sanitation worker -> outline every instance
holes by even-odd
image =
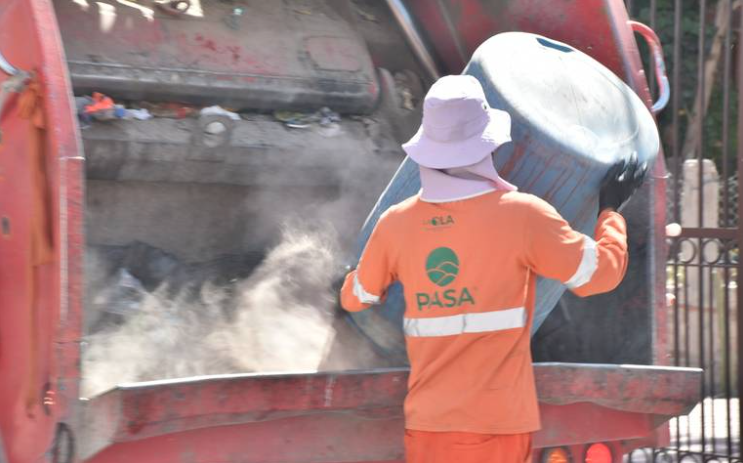
[[[613,290],[623,278],[627,265],[626,224],[617,210],[631,195],[644,179],[646,166],[639,167],[635,159],[612,169],[600,190],[600,211],[593,238],[573,230],[551,205],[537,197],[519,192],[497,174],[493,161],[500,147],[510,142],[510,118],[508,114],[488,107],[481,84],[472,76],[446,76],[434,84],[425,98],[421,130],[402,148],[420,166],[421,192],[384,212],[372,234],[356,268],[347,275],[341,291],[341,304],[347,311],[360,311],[382,301],[389,285],[396,280],[403,284],[405,300],[404,330],[411,370],[404,410],[406,422],[405,446],[408,463],[520,463],[531,461],[531,434],[541,428],[530,350],[530,331],[535,303],[536,276],[558,279],[580,297]]]

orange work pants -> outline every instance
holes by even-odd
[[[530,433],[507,435],[499,435],[453,432],[432,432],[405,430],[406,463],[531,463],[531,451],[532,439]]]

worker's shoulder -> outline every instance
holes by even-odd
[[[407,222],[415,214],[415,206],[417,203],[417,195],[416,195],[391,206],[381,214],[377,226],[380,227],[387,228],[404,227]]]
[[[548,202],[532,194],[516,191],[508,192],[494,198],[498,203],[500,207],[507,208],[521,209],[525,211],[530,211],[538,213],[550,211],[554,209]]]
[[[419,202],[419,195],[415,195],[389,207],[381,216],[387,220],[403,220],[412,214]]]

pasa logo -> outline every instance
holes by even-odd
[[[425,267],[427,275],[431,282],[440,287],[445,287],[453,283],[456,279],[460,271],[460,262],[458,257],[452,249],[445,247],[440,247],[432,251],[428,256],[426,260]],[[435,291],[432,293],[416,293],[416,301],[419,310],[435,308],[451,308],[460,307],[466,303],[475,304],[475,300],[467,287],[460,289],[453,288],[440,291]]]
[[[447,286],[455,280],[459,272],[459,260],[455,252],[449,248],[445,247],[441,247],[432,251],[429,255],[426,261],[426,269],[429,279],[435,284],[441,287]]]

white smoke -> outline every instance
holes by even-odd
[[[331,285],[339,275],[337,239],[330,227],[309,231],[300,231],[298,227],[284,227],[281,241],[247,279],[235,283],[231,290],[205,283],[195,291],[183,289],[173,296],[167,284],[145,294],[135,312],[119,325],[105,329],[88,337],[83,356],[83,373],[82,395],[86,397],[96,395],[122,383],[213,374],[255,372],[317,371],[328,358],[336,333],[336,295]],[[341,349],[350,353],[332,361],[332,367],[340,368],[376,366],[380,361],[361,345]]]
[[[347,323],[337,311],[335,282],[341,275],[342,267],[355,254],[356,240],[363,221],[399,164],[399,146],[387,138],[377,122],[369,126],[382,132],[369,136],[375,147],[375,157],[347,155],[340,159],[335,169],[326,175],[336,183],[316,190],[284,188],[250,189],[243,212],[250,221],[249,231],[259,244],[275,243],[255,270],[228,284],[206,278],[168,253],[143,242],[129,247],[130,253],[100,256],[90,249],[87,256],[86,333],[82,362],[82,396],[89,397],[102,393],[118,384],[216,374],[344,370],[392,366],[392,362],[375,353],[369,342]],[[278,185],[291,185],[296,173],[287,168],[286,179],[275,179]],[[280,236],[275,237],[277,225],[286,217],[294,217],[296,222],[284,226]],[[252,268],[256,262],[245,266],[239,255],[231,268]],[[140,285],[129,276],[141,279]],[[140,273],[154,278],[142,278]]]

